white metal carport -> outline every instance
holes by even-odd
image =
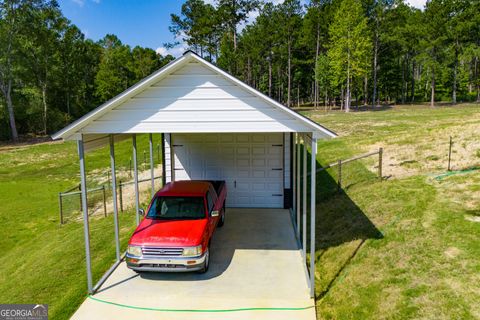
[[[132,138],[137,225],[139,221],[139,204],[136,135],[150,133],[150,154],[152,174],[152,194],[154,193],[153,176],[153,152],[152,133],[163,133],[164,175],[167,182],[182,179],[225,179],[233,196],[229,205],[243,207],[285,207],[291,209],[297,237],[303,236],[299,241],[304,258],[306,257],[307,199],[307,147],[311,149],[310,201],[311,224],[310,293],[314,295],[315,245],[315,191],[317,140],[334,137],[334,133],[266,96],[188,50],[184,55],[55,134],[53,139],[76,140],[78,144],[83,210],[88,288],[90,293],[94,292],[121,260],[118,228],[118,210],[116,201],[113,202],[117,262],[94,287],[92,280],[85,168],[85,152],[110,143],[112,187],[113,198],[116,199],[115,141]]]

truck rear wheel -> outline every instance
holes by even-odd
[[[226,212],[225,207],[225,202],[223,205],[222,212],[222,216],[221,214],[220,219],[217,226],[220,227],[222,227],[224,225],[225,221],[225,216]]]

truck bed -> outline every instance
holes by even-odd
[[[221,195],[220,194],[222,190],[225,186],[225,181],[223,180],[208,180],[206,181],[210,182],[213,186],[217,195]]]

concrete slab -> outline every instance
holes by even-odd
[[[124,262],[119,266],[94,296],[86,299],[71,319],[131,319],[135,318],[150,319],[300,319],[311,320],[315,319],[314,301],[309,296],[305,270],[300,252],[297,246],[288,210],[274,209],[227,209],[226,226],[217,230],[211,245],[211,262],[209,271],[205,274],[189,273],[146,273],[138,274],[128,269]],[[164,309],[187,310],[217,310],[212,312],[159,311]],[[256,310],[251,308],[273,308],[277,310]],[[223,312],[231,309],[249,309],[249,310]]]

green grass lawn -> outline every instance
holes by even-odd
[[[383,147],[385,151],[384,176],[389,177],[381,182],[376,177],[376,160],[371,158],[344,165],[343,193],[336,193],[336,168],[318,175],[316,279],[317,313],[321,319],[480,319],[480,240],[480,171],[454,175],[437,180],[433,177],[445,171],[449,135],[455,140],[452,164],[456,170],[480,165],[480,105],[464,105],[455,107],[432,108],[417,106],[406,106],[348,113],[302,110],[305,114],[338,133],[340,138],[319,142],[318,163],[322,165]],[[77,147],[71,142],[0,149],[0,220],[3,226],[0,247],[4,254],[0,264],[0,303],[49,303],[51,319],[65,319],[71,316],[86,296],[86,284],[83,230],[82,221],[73,221],[61,226],[58,215],[58,192],[74,186],[79,181]],[[91,218],[91,233],[94,280],[98,279],[114,260],[114,234],[112,217],[104,218]],[[100,181],[94,177],[105,176],[109,166],[108,150],[104,148],[87,154],[87,169],[91,188]],[[124,247],[134,227],[134,216],[131,212],[121,214],[121,239]],[[120,167],[128,167],[131,149],[129,140],[117,145],[117,162]],[[144,135],[139,142],[140,159],[148,148]]]
[[[377,161],[371,159],[345,165],[343,171],[346,177],[344,190],[339,194],[335,194],[336,168],[319,176],[318,187],[321,193],[317,208],[317,252],[316,289],[318,318],[326,319],[480,319],[480,241],[480,171],[450,176],[438,181],[432,177],[446,170],[446,157],[448,153],[448,136],[452,135],[456,141],[452,163],[459,169],[479,165],[479,160],[475,153],[478,147],[480,120],[480,105],[432,109],[423,107],[396,107],[391,110],[342,113],[305,112],[311,117],[340,134],[339,138],[319,143],[319,161],[323,165],[340,158],[344,158],[384,146],[386,162],[383,173],[390,178],[380,183],[375,177]],[[405,169],[404,158],[418,165]],[[432,153],[439,157],[436,161],[424,155]]]

